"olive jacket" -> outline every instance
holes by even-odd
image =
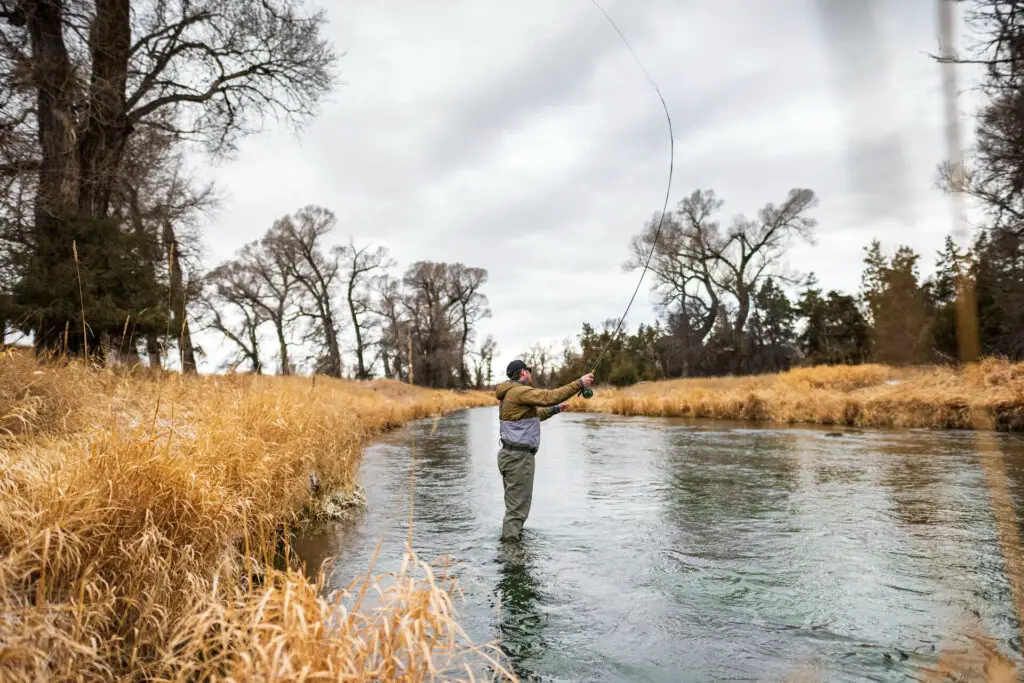
[[[558,404],[570,398],[584,388],[583,380],[576,380],[559,388],[547,390],[534,388],[521,381],[510,381],[502,382],[496,389],[496,396],[500,402],[499,413],[500,439],[503,447],[535,453],[540,446],[540,422],[552,417],[559,412]]]

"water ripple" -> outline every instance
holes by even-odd
[[[521,546],[508,549],[498,542],[503,504],[496,459],[496,416],[489,408],[445,417],[432,437],[430,421],[393,432],[365,453],[361,475],[369,506],[364,515],[326,535],[301,539],[299,549],[314,568],[326,556],[335,554],[338,584],[365,570],[380,536],[389,533],[377,570],[396,570],[404,547],[407,518],[411,435],[417,435],[413,548],[425,559],[448,557],[467,601],[457,605],[469,636],[480,642],[498,638],[523,680],[584,681],[770,680],[786,676],[799,664],[813,662],[826,670],[828,680],[906,680],[920,666],[933,661],[964,615],[975,615],[1005,649],[1019,648],[1010,595],[979,458],[969,436],[923,431],[848,434],[834,439],[815,429],[751,429],[700,422],[567,414],[545,423],[531,516]],[[1024,439],[1000,435],[1015,496],[1024,501]]]

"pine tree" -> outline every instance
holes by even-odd
[[[795,310],[784,292],[775,283],[773,278],[768,278],[755,296],[755,310],[749,326],[755,355],[754,369],[760,371],[778,371],[787,369],[791,366],[794,355],[794,326]]]
[[[932,341],[932,305],[928,288],[920,283],[917,265],[920,256],[907,246],[900,246],[888,262],[877,238],[865,249],[866,255],[863,261],[865,268],[862,274],[861,299],[871,327],[871,344],[874,358],[881,362],[901,365],[930,360]]]
[[[798,337],[798,346],[808,364],[857,364],[867,360],[870,349],[869,326],[855,297],[831,290],[824,298],[813,274],[808,279],[796,308],[799,315],[805,322],[804,329]]]
[[[964,278],[969,276],[970,255],[962,253],[959,247],[950,235],[945,238],[943,250],[939,251],[935,266],[936,271],[928,289],[935,308],[933,325],[932,340],[935,350],[940,356],[949,360],[955,360],[958,356],[957,321],[957,298]]]
[[[977,287],[977,300],[981,349],[984,354],[1005,356],[1015,360],[1024,358],[1024,234],[1017,234],[1009,230],[1000,229],[986,232],[979,237],[975,250],[973,273]]]
[[[822,298],[816,275],[812,272],[805,281],[805,288],[801,295],[796,307],[796,312],[805,322],[804,328],[797,338],[797,345],[803,356],[811,363],[818,362],[827,355],[826,306]]]
[[[867,361],[871,352],[870,327],[853,296],[842,294],[833,290],[829,292],[824,304],[824,325],[827,354],[826,361],[831,364],[858,364]]]
[[[884,290],[886,273],[888,266],[887,261],[879,240],[873,239],[869,247],[864,248],[866,254],[863,260],[865,267],[862,273],[861,298],[869,318],[873,322],[879,298]]]

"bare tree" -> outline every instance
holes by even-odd
[[[816,197],[810,189],[793,189],[783,203],[778,206],[770,203],[759,211],[757,219],[752,220],[740,217],[735,220],[721,248],[716,252],[715,259],[720,268],[715,282],[736,301],[737,309],[734,322],[734,334],[742,354],[746,355],[749,345],[746,333],[746,325],[755,295],[764,279],[771,276],[778,280],[794,281],[779,271],[786,250],[794,238],[811,239],[817,222],[805,213],[816,204]]]
[[[757,218],[736,217],[728,230],[723,234],[713,216],[723,204],[712,191],[696,191],[680,203],[675,216],[664,224],[660,237],[655,246],[656,222],[648,223],[643,232],[631,241],[633,256],[626,264],[627,269],[643,268],[652,246],[656,247],[649,266],[656,277],[655,287],[661,294],[663,307],[675,306],[676,313],[685,313],[688,334],[703,344],[714,330],[727,299],[735,306],[730,347],[739,350],[741,361],[749,352],[746,327],[755,295],[766,277],[789,281],[782,268],[785,251],[795,238],[811,239],[817,221],[805,214],[817,203],[812,190],[794,188],[780,205],[768,204],[758,212]]]
[[[183,373],[192,374],[197,373],[197,365],[188,322],[187,306],[188,300],[182,262],[178,259],[179,249],[179,244],[173,227],[170,221],[165,221],[163,228],[163,239],[168,255],[168,265],[170,276],[171,328],[178,344],[181,368]]]
[[[34,105],[30,90],[24,86],[28,77],[25,58],[27,37],[14,34],[4,23],[0,15],[0,294],[7,302],[7,319],[13,323],[13,312],[10,299],[14,284],[20,276],[21,262],[32,243],[33,213],[31,208],[36,189],[37,169],[35,162],[36,137],[33,129]],[[0,1],[0,14],[4,6]]]
[[[493,359],[497,346],[496,342],[491,335],[488,335],[481,344],[479,349],[474,354],[474,365],[475,385],[477,389],[482,389],[493,381]]]
[[[287,216],[276,221],[263,240],[264,247],[275,253],[280,260],[280,266],[305,292],[303,314],[312,321],[309,339],[319,342],[322,349],[318,362],[318,369],[325,374],[336,377],[342,377],[342,363],[338,323],[335,311],[335,297],[342,278],[341,255],[337,249],[326,252],[323,243],[335,226],[336,218],[332,212],[322,207],[308,206],[296,212],[294,216]]]
[[[655,277],[654,288],[659,295],[661,307],[668,312],[686,311],[692,321],[693,336],[702,342],[707,339],[714,327],[719,305],[719,291],[714,282],[715,258],[724,246],[719,224],[713,217],[723,203],[712,191],[697,190],[680,202],[674,215],[665,217],[658,235],[659,216],[655,216],[645,227],[641,234],[631,239],[631,257],[624,266],[628,270],[643,268],[649,262],[649,269]]]
[[[289,333],[301,316],[301,296],[300,285],[288,263],[286,256],[273,249],[273,243],[265,238],[259,243],[251,243],[242,249],[239,260],[251,268],[258,287],[257,305],[261,307],[265,316],[273,325],[278,348],[280,375],[290,375],[293,369],[289,348],[291,344]]]
[[[307,15],[298,0],[152,0],[98,0],[73,4],[60,0],[5,0],[0,6],[1,79],[15,83],[34,100],[30,109],[7,120],[25,119],[38,133],[34,157],[15,160],[17,170],[31,168],[36,172],[34,226],[36,252],[32,276],[43,278],[64,255],[47,245],[69,242],[82,222],[108,217],[125,154],[132,137],[147,128],[163,130],[176,138],[196,140],[214,154],[230,154],[240,137],[255,129],[267,116],[276,114],[297,125],[309,118],[334,81],[331,69],[336,58],[320,34],[323,12]],[[58,344],[65,321],[52,313],[61,307],[25,300],[40,311],[36,340],[46,347]],[[81,241],[96,237],[88,232]]]
[[[200,300],[200,318],[206,326],[220,333],[237,348],[237,353],[229,359],[228,366],[234,368],[247,362],[252,372],[262,374],[259,329],[267,320],[265,309],[261,302],[260,284],[252,269],[237,261],[229,261],[213,269],[205,278],[205,294]],[[233,313],[238,322],[233,322],[228,316]]]
[[[487,271],[481,268],[467,267],[460,263],[451,265],[447,270],[448,296],[454,307],[459,328],[459,383],[462,388],[467,388],[470,383],[470,375],[467,360],[468,345],[472,340],[476,323],[491,316],[487,298],[481,290],[487,279]]]
[[[495,347],[494,339],[488,337],[475,352],[468,347],[474,336],[476,323],[489,313],[481,287],[486,279],[486,271],[457,263],[415,262],[407,268],[401,281],[385,273],[373,278],[371,285],[373,291],[372,310],[380,325],[378,356],[383,362],[385,377],[406,381],[413,377],[418,384],[440,388],[459,386],[467,388],[473,384],[468,362],[473,359],[476,384],[481,385],[485,373],[489,380]]]
[[[233,260],[223,265],[230,265],[236,273],[235,288],[238,296],[245,299],[250,308],[259,312],[259,321],[272,324],[278,348],[280,374],[287,375],[292,371],[289,349],[291,342],[289,334],[300,315],[300,293],[297,281],[286,266],[282,255],[270,248],[262,241],[254,241],[243,246]]]
[[[405,370],[408,366],[408,345],[403,342],[411,336],[408,320],[405,315],[404,297],[400,281],[385,273],[374,278],[371,285],[374,295],[372,301],[374,307],[373,311],[380,321],[380,336],[378,346],[378,354],[382,362],[385,378],[408,381]]]
[[[414,343],[414,357],[410,359],[415,376],[421,380],[421,384],[437,388],[447,388],[451,386],[458,368],[458,336],[453,324],[456,301],[449,296],[448,264],[422,261],[413,263],[406,271],[403,281],[406,292],[403,301],[407,314]]]
[[[357,361],[356,378],[362,380],[369,379],[372,375],[373,362],[367,363],[365,358],[367,348],[377,343],[367,338],[373,327],[373,309],[369,284],[375,271],[393,267],[396,263],[389,257],[387,248],[381,247],[369,252],[370,246],[356,248],[351,240],[347,246],[336,248],[347,272],[346,283],[346,297],[355,336],[355,350]]]
[[[542,386],[550,384],[556,367],[556,354],[554,350],[547,345],[539,343],[534,343],[530,347],[522,356],[523,360],[534,369],[532,373],[535,379],[535,383]]]

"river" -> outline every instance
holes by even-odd
[[[334,555],[337,580],[343,585],[366,570],[379,540],[386,539],[375,571],[397,571],[407,536],[412,436],[416,435],[413,548],[423,560],[452,559],[465,599],[456,603],[464,629],[476,643],[497,639],[523,681],[649,681],[778,680],[808,662],[819,667],[827,681],[906,680],[961,631],[966,619],[977,619],[1004,651],[1019,659],[1019,633],[983,468],[972,434],[920,430],[846,432],[836,437],[830,430],[566,413],[544,423],[532,508],[519,552],[504,552],[498,539],[503,511],[501,480],[496,467],[497,409],[485,407],[416,423],[387,434],[366,450],[360,474],[368,509],[326,533],[300,538],[297,547],[313,573],[325,557]],[[1017,511],[1024,502],[1024,437],[996,434]]]

